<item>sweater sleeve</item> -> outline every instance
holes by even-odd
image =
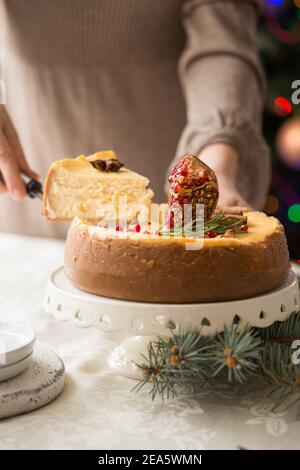
[[[199,154],[205,146],[215,143],[227,143],[236,148],[240,156],[240,162],[237,179],[237,187],[244,198],[256,208],[260,208],[269,185],[270,168],[269,150],[261,134],[261,119],[265,86],[264,77],[259,61],[256,48],[256,24],[259,11],[257,0],[187,0],[183,8],[183,22],[187,35],[187,43],[179,62],[179,74],[185,97],[187,112],[187,123],[179,142],[174,163],[181,156],[186,153]]]

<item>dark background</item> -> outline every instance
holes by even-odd
[[[265,210],[268,214],[279,218],[284,225],[287,235],[291,257],[300,262],[300,4],[300,0],[264,0],[263,14],[259,26],[259,47],[268,82],[267,97],[263,123],[264,134],[272,153],[272,181],[269,195],[266,199]],[[295,79],[299,81],[296,89],[291,88]],[[299,104],[292,102],[299,100]],[[294,100],[292,96],[295,91]]]

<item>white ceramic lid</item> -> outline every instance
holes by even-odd
[[[32,353],[35,340],[35,333],[31,328],[21,323],[0,321],[0,369],[9,365],[14,364],[22,360],[30,354]]]

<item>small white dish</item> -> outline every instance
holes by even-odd
[[[18,363],[32,353],[35,340],[35,332],[29,327],[20,323],[0,321],[0,370],[12,364]]]
[[[20,361],[16,363],[5,366],[0,368],[0,382],[6,381],[22,373],[29,365],[32,359],[33,352],[31,352],[28,356],[24,358]]]

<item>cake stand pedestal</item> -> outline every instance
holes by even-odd
[[[170,329],[176,330],[180,326],[195,326],[201,329],[202,334],[209,335],[223,331],[225,325],[229,325],[234,321],[239,322],[240,327],[247,325],[258,327],[266,327],[277,321],[286,320],[291,313],[299,309],[300,302],[297,276],[291,270],[285,283],[277,289],[263,295],[243,300],[227,302],[190,304],[163,304],[126,301],[108,298],[86,293],[74,287],[65,277],[63,267],[59,267],[51,274],[48,281],[45,299],[45,306],[46,312],[53,315],[56,319],[70,322],[74,325],[82,328],[95,327],[109,335],[113,335],[119,344],[111,353],[108,360],[110,366],[117,374],[136,379],[140,378],[140,372],[136,364],[140,359],[140,354],[145,354],[150,341],[158,336],[170,336]]]

